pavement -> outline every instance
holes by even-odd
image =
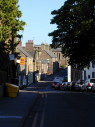
[[[22,89],[24,90],[19,90],[19,92],[17,96],[18,97],[13,98],[9,97],[4,97],[0,98],[0,127],[23,127],[24,122],[27,117],[33,106],[37,100],[38,94],[37,92],[31,90],[32,85],[28,86],[29,87]]]

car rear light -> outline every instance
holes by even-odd
[[[91,87],[90,83],[88,83],[88,87]]]
[[[62,86],[64,86],[64,83],[62,83]]]

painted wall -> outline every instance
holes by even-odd
[[[85,80],[91,78],[95,78],[95,64],[90,63],[90,67],[88,68],[84,68],[84,70],[82,72],[82,79]]]

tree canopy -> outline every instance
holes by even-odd
[[[78,67],[82,68],[88,65],[90,61],[95,62],[95,0],[67,0],[61,8],[57,10],[52,11],[51,14],[55,16],[51,19],[51,24],[55,24],[57,25],[57,29],[50,33],[49,32],[49,36],[52,36],[52,42],[51,46],[54,48],[60,47],[62,48],[62,52],[65,56],[69,58],[69,64],[72,65],[78,65]]]
[[[0,69],[2,66],[2,64],[4,64],[8,58],[9,53],[15,53],[15,49],[19,42],[19,39],[16,38],[20,37],[19,38],[22,36],[18,35],[18,33],[20,30],[24,30],[24,28],[25,22],[20,20],[19,20],[22,15],[21,11],[19,9],[18,0],[0,0],[0,58],[4,57],[3,58],[5,59],[1,59],[0,62]]]

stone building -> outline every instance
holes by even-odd
[[[62,67],[60,66],[64,66],[68,65],[68,59],[67,58],[63,56],[62,51],[62,49],[61,48],[57,48],[55,49],[51,49],[51,50],[54,54],[55,55],[57,56],[57,60],[59,61],[59,66]]]
[[[53,74],[57,72],[59,68],[59,66],[66,65],[67,63],[67,59],[64,57],[63,56],[61,52],[61,49],[60,48],[56,49],[51,49],[50,45],[42,43],[41,45],[34,45],[33,40],[28,40],[28,41],[23,49],[25,50],[32,56],[33,60],[33,72],[35,72],[36,74],[36,72],[42,75],[43,74],[48,75]]]
[[[19,53],[17,60],[16,59],[17,65],[17,77],[19,82],[18,83],[18,84],[20,87],[24,85],[28,85],[32,83],[33,83],[33,59],[31,55],[27,52],[20,46],[18,45],[16,48],[16,52]]]
[[[41,62],[41,73],[49,75],[52,74],[57,73],[55,72],[59,70],[59,66],[56,55],[55,55],[50,51],[46,50],[42,50],[38,60],[39,64],[37,65],[39,66]]]

